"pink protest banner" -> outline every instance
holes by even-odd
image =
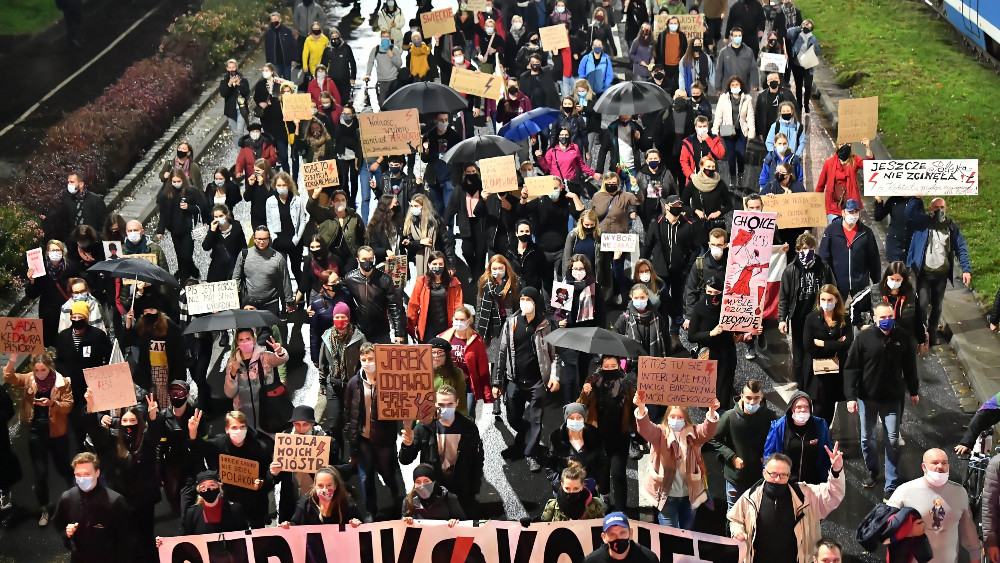
[[[767,278],[774,234],[777,228],[777,214],[764,212],[735,211],[731,230],[729,254],[725,278],[720,319],[720,324],[724,330],[739,332],[753,332],[761,327]]]

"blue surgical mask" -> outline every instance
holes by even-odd
[[[554,10],[558,13],[564,13],[565,11],[565,7],[563,6],[557,6]]]
[[[94,488],[95,484],[95,479],[92,477],[75,477],[76,483],[81,490],[85,492],[88,492]]]
[[[648,304],[648,299],[632,299],[632,303],[635,308],[640,311],[645,310]]]
[[[752,414],[756,413],[759,409],[761,405],[760,403],[754,404],[752,405],[744,403],[744,409],[748,414]]]
[[[668,27],[670,32],[676,32],[678,29],[678,24],[669,24]]]
[[[382,38],[380,42],[380,50],[385,51],[389,50],[390,46],[390,39],[388,38]]]
[[[220,180],[216,179],[214,182],[216,186],[222,186],[225,184],[225,180]]]
[[[413,40],[412,45],[413,43],[413,46],[418,48],[422,46],[422,41],[420,40]]]
[[[891,331],[894,326],[895,322],[895,318],[888,318],[879,320],[877,324],[882,331],[887,332]]]
[[[684,429],[685,423],[685,419],[668,419],[667,424],[670,429],[674,432],[679,432]]]
[[[593,52],[597,54],[601,54],[603,51],[603,47],[601,46],[594,46],[593,48]]]
[[[455,416],[456,409],[453,407],[439,407],[439,419],[446,422],[453,420]]]
[[[742,41],[742,37],[733,37],[732,39],[732,43],[735,45],[741,45]]]
[[[736,96],[738,96],[741,92],[741,88],[739,87],[734,87],[729,91],[731,91],[731,95]]]
[[[558,200],[560,196],[560,190],[556,189],[548,196],[553,200]]]

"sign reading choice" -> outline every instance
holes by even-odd
[[[618,234],[602,233],[601,248],[601,252],[638,252],[638,235],[633,233],[623,234]]]
[[[275,435],[275,444],[273,452],[273,461],[281,464],[281,470],[291,472],[314,473],[329,464],[331,442],[332,438],[328,436],[321,436],[279,433]]]
[[[436,411],[431,354],[431,345],[376,345],[376,395],[379,420],[418,420],[427,423],[433,420]]]
[[[736,211],[733,220],[731,240],[726,271],[719,326],[726,330],[737,332],[752,332],[761,327],[767,277],[774,233],[777,228],[777,217],[776,213],[762,212]]]
[[[644,399],[647,404],[670,406],[686,406],[709,407],[716,398],[717,361],[684,358],[639,356],[637,391],[644,393]]]
[[[186,288],[186,293],[188,301],[188,314],[196,315],[240,308],[237,284],[236,280],[226,280],[224,281],[191,285]]]
[[[412,149],[421,150],[422,143],[417,109],[405,109],[407,110],[384,111],[376,113],[358,113],[363,154],[372,157],[388,155],[410,154]]]
[[[41,319],[33,318],[0,318],[0,353],[7,354],[17,353],[22,354],[40,354],[44,352],[42,323]]]
[[[978,195],[979,179],[977,159],[917,159],[915,160],[865,160],[863,164],[864,196],[929,196]]]

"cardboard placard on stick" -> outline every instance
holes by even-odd
[[[88,412],[100,412],[120,408],[126,408],[137,404],[134,383],[128,362],[123,362],[92,368],[84,369],[83,372],[87,387],[91,390],[94,400],[93,410]]]
[[[602,233],[601,246],[601,252],[624,252],[629,253],[634,252],[638,252],[638,235],[633,233],[624,233],[620,234]]]
[[[716,398],[717,361],[685,358],[639,356],[637,392],[644,393],[644,403],[667,406],[685,406],[710,407]]]
[[[376,345],[376,388],[378,416],[382,420],[418,420],[428,423],[433,420],[436,410],[430,345],[400,345]]]
[[[815,192],[806,192],[802,193],[770,194],[761,196],[764,207],[767,211],[777,213],[777,228],[782,229],[821,226],[827,225],[824,194]]]
[[[420,14],[422,35],[427,39],[436,35],[441,35],[453,33],[456,31],[453,8],[450,7]]]
[[[483,159],[479,162],[481,168],[482,186],[482,191],[487,194],[492,193],[499,193],[519,190],[517,179],[515,158],[514,155],[503,156]]]
[[[290,433],[277,433],[275,437],[275,444],[273,452],[273,461],[281,464],[281,470],[291,472],[314,473],[323,467],[329,465],[330,451],[332,438],[328,436],[305,435]]]
[[[570,47],[567,30],[563,24],[550,25],[552,26],[543,27],[539,29],[539,35],[542,49],[546,51],[555,52],[561,49]]]
[[[838,145],[850,142],[858,142],[865,138],[875,139],[877,135],[878,119],[878,96],[872,97],[840,100],[838,106],[838,130],[837,141]]]
[[[46,272],[41,247],[26,251],[26,256],[28,269],[33,269],[32,278],[37,278],[46,275]]]
[[[865,160],[863,164],[864,195],[889,197],[894,196],[935,196],[978,195],[979,176],[977,159],[914,159],[910,160]]]
[[[472,71],[465,69],[456,67],[451,70],[451,75],[449,86],[460,93],[481,97],[494,100],[498,100],[502,94],[503,86],[503,79],[497,75]]]
[[[35,318],[5,318],[0,318],[0,354],[40,354],[44,352],[43,331],[43,324],[41,319]]]
[[[383,111],[376,113],[358,113],[363,154],[367,157],[372,157],[403,154],[410,154],[412,150],[422,151],[422,143],[418,113],[414,108],[405,110]]]
[[[387,257],[385,263],[385,273],[393,278],[394,285],[400,290],[406,285],[408,277],[408,256],[404,254],[391,257]]]
[[[254,483],[260,476],[259,462],[234,456],[224,454],[220,454],[218,458],[218,465],[219,473],[222,483],[253,490],[258,488]]]
[[[300,94],[284,94],[281,98],[282,116],[284,121],[292,121],[311,120],[313,116],[312,109],[312,99],[310,94],[306,93]]]
[[[303,163],[302,167],[303,173],[304,187],[309,191],[322,188],[339,185],[339,174],[336,160],[326,160],[310,163]]]
[[[529,200],[538,197],[542,197],[549,196],[561,183],[561,179],[555,176],[548,175],[544,176],[524,177],[524,185],[527,189]]]
[[[764,300],[774,234],[777,228],[777,214],[769,212],[735,211],[733,220],[731,240],[725,277],[719,326],[726,330],[736,332],[752,332],[762,327]]]
[[[226,280],[221,282],[204,283],[187,286],[186,291],[188,303],[188,314],[196,315],[240,308],[237,280]]]

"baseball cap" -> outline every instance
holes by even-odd
[[[611,527],[616,526],[620,526],[625,528],[629,528],[629,522],[626,516],[623,512],[613,512],[605,516],[603,523],[603,531],[606,532]]]
[[[848,199],[845,204],[844,210],[849,211],[858,211],[861,209],[860,204],[857,200],[853,199]]]

